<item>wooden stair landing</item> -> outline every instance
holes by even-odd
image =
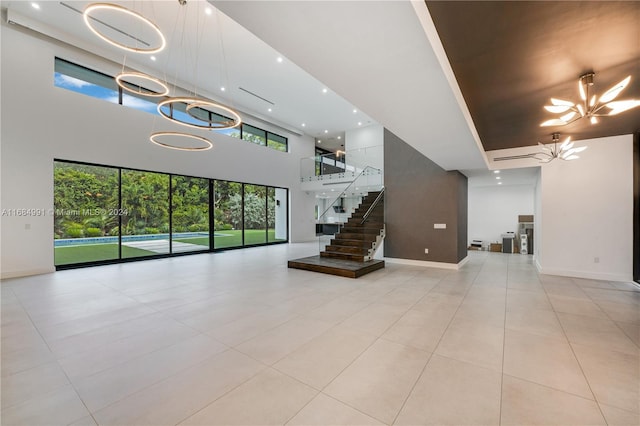
[[[291,268],[323,273],[328,274],[351,278],[357,278],[376,270],[384,268],[385,264],[383,260],[372,260],[365,262],[353,261],[349,260],[323,257],[317,255],[288,261],[288,267]]]

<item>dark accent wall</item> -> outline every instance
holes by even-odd
[[[385,128],[384,135],[384,164],[386,236],[384,242],[384,257],[450,263],[458,263],[467,256],[467,177],[457,171],[446,171]],[[446,229],[434,229],[434,224],[446,224]],[[425,254],[425,248],[429,248],[429,254]]]
[[[461,173],[456,171],[451,173],[457,173],[458,182],[457,186],[458,194],[458,204],[457,206],[458,220],[457,224],[458,228],[457,240],[458,254],[458,262],[467,256],[467,250],[468,236],[467,232],[468,226],[468,178]]]

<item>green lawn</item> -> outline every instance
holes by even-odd
[[[242,230],[234,230],[232,231],[216,231],[216,234],[224,234],[225,236],[214,235],[214,246],[216,249],[220,248],[237,247],[242,245]],[[263,244],[267,242],[264,230],[245,230],[245,245]],[[275,238],[275,230],[271,228],[268,232],[268,241],[273,242],[277,241]]]
[[[54,250],[55,265],[62,265],[105,260],[113,260],[118,259],[118,243],[109,243],[107,244],[90,244],[64,247],[56,247]],[[214,236],[215,249],[237,247],[242,245],[242,230],[230,230],[228,231],[215,231],[218,235]],[[264,230],[245,230],[245,245],[253,245],[266,243]],[[153,255],[158,254],[150,251],[126,246],[122,245],[122,258],[128,258]],[[184,238],[176,239],[173,241],[203,246],[202,249],[205,250],[209,247],[209,237],[195,237],[193,238]],[[275,230],[271,229],[268,232],[269,242],[284,241],[275,239]]]
[[[214,246],[216,249],[242,246],[242,230],[222,230],[214,232],[219,235],[214,235]],[[245,230],[245,245],[253,245],[266,243],[264,230]],[[175,239],[175,241],[200,245],[208,247],[209,241],[207,237],[195,237],[193,238],[185,238]],[[283,241],[285,240],[275,240],[275,229],[269,229],[268,234],[269,242]]]
[[[113,260],[118,258],[118,243],[110,243],[108,244],[97,244],[62,247],[56,247],[54,250],[54,259],[55,265],[62,265],[96,261],[107,260]],[[122,246],[122,250],[123,258],[128,257],[146,256],[155,254],[154,252],[125,246]]]

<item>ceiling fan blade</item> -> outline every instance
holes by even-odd
[[[576,155],[572,155],[565,158],[563,158],[561,159],[569,161],[574,160],[580,158],[580,157]]]
[[[609,102],[616,98],[621,91],[627,86],[630,81],[631,76],[627,76],[627,77],[615,85],[606,92],[600,97],[600,102],[603,103]]]

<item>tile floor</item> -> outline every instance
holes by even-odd
[[[2,282],[2,382],[1,413],[3,425],[233,425],[376,425],[380,424],[529,425],[640,425],[639,387],[640,288],[632,284],[538,275],[528,256],[471,251],[469,261],[460,271],[393,265],[356,280],[286,269],[286,260],[313,254],[316,244],[292,244],[75,270]]]

